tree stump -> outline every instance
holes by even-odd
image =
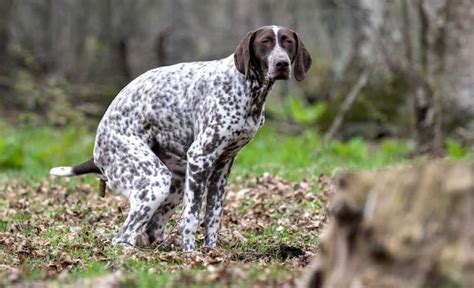
[[[462,163],[442,162],[410,167],[392,168],[377,171],[357,173],[347,173],[338,177],[336,181],[338,188],[329,208],[331,221],[321,237],[320,253],[313,262],[303,283],[305,287],[474,287],[474,163]]]

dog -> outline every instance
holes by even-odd
[[[276,80],[288,80],[293,74],[296,81],[302,81],[311,65],[312,60],[300,37],[295,31],[279,26],[264,26],[248,33],[241,41],[233,54],[220,60],[184,63],[153,69],[139,76],[122,89],[111,104],[98,125],[93,155],[92,159],[72,167],[58,167],[51,169],[50,174],[60,176],[73,176],[96,172],[106,179],[109,188],[129,198],[130,211],[120,231],[111,241],[115,245],[122,243],[134,246],[139,236],[145,234],[148,243],[163,241],[167,222],[184,196],[184,208],[180,223],[183,251],[192,251],[196,249],[195,235],[200,221],[199,217],[204,195],[207,191],[204,225],[206,229],[205,248],[211,249],[216,246],[220,221],[223,209],[226,183],[235,157],[241,148],[251,140],[264,122],[264,103]]]

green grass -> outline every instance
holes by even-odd
[[[251,175],[257,175],[267,172],[292,180],[302,179],[323,173],[332,174],[335,170],[350,169],[368,169],[377,168],[405,161],[406,156],[414,150],[414,144],[408,140],[385,140],[376,144],[371,144],[359,138],[352,139],[347,142],[332,141],[328,143],[323,143],[320,136],[313,131],[307,131],[299,135],[286,135],[270,125],[266,125],[260,130],[255,138],[238,154],[231,177]],[[0,170],[10,178],[27,176],[23,178],[41,178],[47,175],[50,168],[55,166],[76,164],[88,159],[92,154],[95,133],[85,128],[76,128],[56,129],[48,127],[26,127],[16,128],[0,123]],[[454,141],[450,139],[447,143],[450,152],[459,158],[467,158],[473,155]]]
[[[0,171],[8,174],[14,176],[22,175],[27,176],[42,176],[47,175],[49,170],[52,165],[67,165],[82,162],[92,155],[94,139],[94,134],[84,128],[79,127],[63,129],[56,129],[49,127],[12,127],[0,122]]]
[[[354,138],[347,142],[333,141],[329,143],[324,143],[319,135],[311,131],[307,131],[297,136],[291,136],[278,133],[273,127],[267,127],[259,131],[256,138],[242,150],[237,157],[233,173],[240,176],[260,174],[264,172],[280,175],[289,180],[296,180],[317,175],[321,173],[332,174],[337,170],[352,169],[368,169],[379,168],[387,165],[404,162],[406,157],[414,150],[414,144],[409,140],[385,140],[375,145],[367,142],[360,138]]]

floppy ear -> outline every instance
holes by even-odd
[[[238,71],[245,75],[248,80],[249,75],[249,71],[252,59],[251,60],[252,55],[252,51],[251,51],[255,34],[256,33],[251,31],[241,40],[239,44],[234,53],[234,62],[236,67]]]
[[[309,69],[311,65],[312,61],[311,57],[300,38],[296,32],[293,32],[297,45],[296,53],[295,56],[293,64],[294,75],[296,80],[298,81],[302,81],[305,77],[306,73]]]

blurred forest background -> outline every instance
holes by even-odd
[[[92,131],[111,100],[132,79],[150,68],[186,61],[217,59],[231,54],[240,40],[248,31],[270,23],[290,27],[299,32],[315,61],[303,83],[290,82],[279,83],[267,103],[267,119],[278,121],[278,126],[293,135],[313,131],[326,140],[337,138],[347,140],[355,136],[371,141],[389,137],[413,139],[414,152],[440,152],[447,145],[456,151],[472,144],[474,131],[474,4],[471,0],[394,0],[388,1],[366,0],[261,0],[200,1],[180,0],[173,1],[129,0],[43,0],[1,0],[0,5],[0,129],[6,130],[17,127],[45,126],[60,127],[87,127]]]

